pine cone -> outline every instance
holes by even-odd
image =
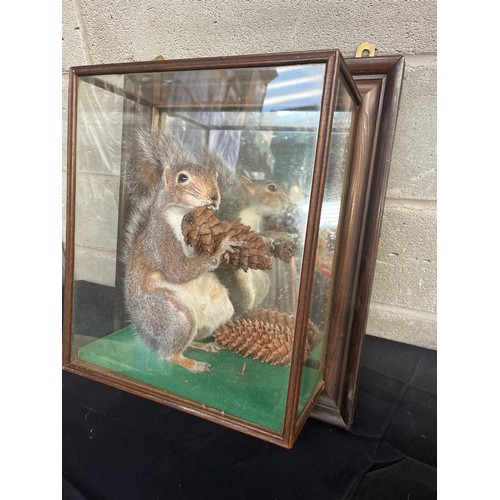
[[[265,235],[273,240],[273,245],[271,250],[274,257],[285,262],[285,263],[289,263],[295,255],[297,251],[298,245],[298,234],[292,234],[281,232],[268,232],[266,231]]]
[[[295,316],[275,310],[262,308],[257,308],[247,311],[243,318],[252,319],[257,319],[259,320],[277,324],[284,328],[289,328],[293,333],[295,325]],[[317,346],[320,340],[319,328],[315,323],[308,319],[308,327],[306,332],[307,340],[311,349]]]
[[[238,320],[229,322],[218,330],[213,334],[215,341],[230,350],[243,355],[257,360],[275,365],[281,365],[288,366],[290,362],[293,338],[293,334],[289,328],[284,328],[279,325],[262,321],[242,318]]]
[[[248,312],[246,316],[235,321],[231,321],[216,331],[213,335],[216,342],[232,351],[270,364],[286,366],[290,365],[293,340],[293,331],[295,318],[291,315],[268,309],[255,309]],[[309,333],[315,331],[319,342],[319,334],[316,326],[310,321],[306,343],[304,361],[312,348],[309,339],[315,337]]]
[[[206,253],[210,255],[214,254],[218,244],[222,240],[223,236],[229,228],[229,223],[221,221],[215,216],[214,212],[203,207],[187,213],[184,217],[181,224],[181,228],[186,244],[194,248],[196,254]]]
[[[223,238],[228,237],[233,241],[243,243],[238,247],[233,247],[234,252],[225,252],[221,264],[232,269],[241,269],[245,271],[249,269],[272,269],[271,261],[267,253],[268,245],[265,239],[252,231],[250,226],[242,224],[240,220],[232,222],[222,221],[209,209],[202,207],[190,212],[184,216],[181,227],[186,244],[194,248],[197,254],[206,253],[213,256]]]

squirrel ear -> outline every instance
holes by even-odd
[[[241,177],[240,175],[240,180],[242,185],[250,194],[255,195],[255,188],[251,180],[246,177],[242,175]]]

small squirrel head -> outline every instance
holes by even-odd
[[[250,197],[252,205],[263,214],[268,214],[285,209],[290,203],[290,199],[278,184],[271,180],[251,180],[244,176],[240,176],[240,180],[242,185],[247,194]]]
[[[163,171],[163,184],[162,193],[168,204],[172,205],[181,206],[189,210],[194,208],[205,207],[216,211],[220,203],[220,193],[217,179],[218,175],[215,169],[192,163],[188,164],[174,165],[165,165]]]

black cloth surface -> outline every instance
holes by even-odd
[[[349,432],[311,418],[307,422],[293,448],[287,450],[156,403],[63,371],[63,421],[62,426],[63,500],[220,499],[346,499],[415,500],[436,498],[436,351],[367,336],[365,340],[354,424]]]

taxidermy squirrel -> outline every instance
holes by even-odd
[[[277,183],[271,180],[251,180],[244,176],[230,178],[227,176],[221,178],[221,190],[224,202],[219,212],[224,220],[226,213],[230,213],[232,217],[240,218],[243,224],[251,226],[254,231],[261,233],[263,230],[263,220],[265,216],[272,215],[284,209],[290,204],[290,200]]]
[[[213,255],[197,254],[185,244],[181,228],[182,217],[189,211],[198,207],[207,207],[216,211],[221,200],[218,182],[218,173],[214,163],[185,151],[180,144],[160,133],[140,136],[141,148],[131,164],[125,179],[127,194],[136,206],[126,230],[126,239],[122,256],[126,265],[124,284],[125,302],[128,313],[140,336],[166,360],[180,365],[193,372],[211,371],[210,364],[193,360],[183,355],[187,346],[212,351],[218,350],[215,344],[197,342],[209,337],[215,330],[231,319],[234,309],[228,295],[228,291],[212,271],[218,268],[223,254],[240,245],[240,242],[223,239]]]
[[[237,177],[232,174],[221,175],[221,189],[223,201],[219,212],[222,219],[232,219],[239,218],[243,224],[250,226],[252,230],[266,237],[266,233],[263,229],[263,221],[266,216],[275,214],[283,210],[290,204],[290,200],[277,183],[271,180],[251,180],[244,176]],[[221,267],[217,269],[216,274],[229,291],[235,312],[233,317],[238,318],[251,309],[258,307],[269,293],[270,283],[269,273],[261,270],[235,271]]]

